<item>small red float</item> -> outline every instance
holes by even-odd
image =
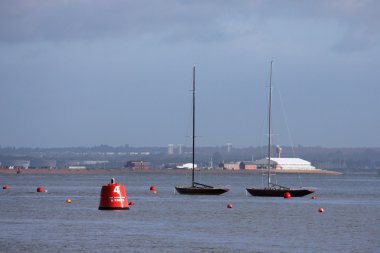
[[[290,199],[291,198],[291,194],[289,192],[285,192],[284,195],[285,200],[286,199]]]
[[[231,203],[228,203],[227,206],[227,208],[231,209],[233,207]]]
[[[135,202],[131,201],[130,203],[129,201],[129,206],[134,206],[135,204]]]
[[[10,186],[4,185],[6,186],[3,186],[4,191],[5,190],[10,189]]]
[[[44,191],[42,187],[38,187],[37,190],[37,192],[43,192]]]
[[[156,191],[156,187],[154,186],[150,186],[150,191]]]
[[[101,191],[100,197],[101,197],[99,206],[99,210],[128,210],[129,206],[127,197],[124,185],[116,183],[114,178],[112,178],[110,183],[107,185],[103,185]]]
[[[311,199],[314,200],[316,199],[316,196],[312,196]]]
[[[319,213],[323,213],[324,211],[324,209],[323,208],[319,208],[318,211]]]

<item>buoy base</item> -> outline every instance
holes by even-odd
[[[99,207],[98,210],[128,210],[131,208],[127,207]]]

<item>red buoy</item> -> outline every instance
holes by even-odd
[[[10,189],[10,186],[4,185],[6,186],[3,186],[4,191],[5,190]]]
[[[314,200],[316,199],[316,196],[312,196],[311,199]]]
[[[227,208],[231,209],[233,207],[231,203],[228,203]]]
[[[116,183],[114,178],[112,178],[110,183],[107,185],[103,185],[101,190],[100,199],[99,210],[128,210],[129,206],[127,197],[124,185]]]
[[[154,186],[150,186],[150,191],[156,191],[156,187]]]
[[[38,187],[37,190],[37,192],[43,192],[44,191],[42,187]]]
[[[319,213],[323,213],[324,211],[324,209],[323,208],[319,208],[318,211]]]
[[[130,203],[129,201],[129,206],[134,206],[135,204],[135,202],[131,201]]]
[[[291,198],[291,194],[289,192],[285,192],[284,195],[285,200],[286,199],[290,199]]]

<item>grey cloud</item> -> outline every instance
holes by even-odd
[[[223,15],[222,11],[226,7],[226,3],[210,4],[200,2],[196,3],[183,1],[102,1],[98,0],[90,1],[79,0],[75,1],[36,1],[22,0],[20,1],[1,1],[0,6],[1,11],[0,22],[0,40],[4,42],[11,42],[37,40],[54,40],[89,39],[101,37],[114,37],[133,36],[145,34],[169,34],[173,32],[183,33],[194,34],[194,29],[205,38],[212,27],[216,28],[213,24],[218,15]]]
[[[345,30],[340,41],[338,41],[334,49],[341,52],[356,51],[375,48],[380,46],[380,18],[379,14],[380,8],[380,1],[347,1],[345,6],[339,9],[339,13],[344,17],[339,20],[341,25]],[[351,5],[347,3],[351,2],[353,2]]]
[[[300,2],[288,1],[193,1],[165,0],[151,1],[146,0],[134,1],[112,0],[108,1],[96,0],[50,1],[24,0],[14,1],[6,0],[0,2],[0,42],[24,42],[40,40],[45,41],[78,40],[88,40],[102,38],[114,38],[135,37],[147,35],[154,35],[156,39],[163,39],[171,42],[187,40],[200,41],[208,41],[228,39],[233,39],[242,35],[260,33],[272,33],[266,30],[268,22],[273,18],[279,20],[283,23],[290,19],[296,19],[300,21],[313,19],[317,21],[323,19],[334,20],[341,26],[344,31],[342,38],[336,43],[336,49],[368,47],[376,46],[380,36],[378,11],[380,3],[376,1],[344,1],[338,0],[332,1]]]
[[[331,128],[341,129],[349,125],[366,144],[379,143],[376,133],[378,123],[356,125],[358,116],[362,117],[361,122],[370,122],[379,110],[377,106],[368,106],[368,102],[375,101],[378,88],[375,84],[378,79],[376,57],[379,53],[379,34],[378,1],[217,1],[141,0],[137,1],[117,0],[1,0],[0,5],[0,96],[0,109],[4,124],[0,128],[2,145],[41,145],[42,139],[54,146],[69,142],[76,142],[76,138],[60,138],[57,133],[77,136],[78,142],[69,145],[95,145],[103,141],[105,129],[109,132],[109,144],[119,144],[120,135],[127,139],[121,143],[165,145],[166,139],[175,138],[181,143],[180,136],[187,136],[180,130],[185,128],[187,97],[187,86],[191,84],[191,66],[196,63],[199,83],[199,115],[204,143],[217,144],[228,140],[241,145],[252,145],[252,140],[245,137],[259,131],[257,121],[264,110],[269,59],[275,59],[274,84],[282,84],[295,118],[290,121],[300,134],[306,136],[300,143],[313,144],[339,143],[336,137],[339,133],[321,131],[325,126],[318,116],[323,114],[330,119]],[[238,127],[215,128],[206,126],[224,125],[226,118],[234,118],[235,122],[245,122],[245,130]],[[66,120],[61,114],[70,115],[70,120],[79,123],[71,130],[66,127]],[[352,117],[338,117],[340,110],[352,112]],[[15,129],[10,123],[20,119],[30,124],[18,124]],[[139,119],[140,125],[130,124],[130,119]],[[54,125],[40,124],[48,118]],[[228,137],[231,132],[237,131],[235,139]],[[144,94],[145,104],[141,104],[140,94]],[[102,124],[112,122],[110,130]],[[86,134],[90,128],[96,138]],[[310,125],[298,124],[300,118]],[[152,131],[152,121],[154,126],[160,137]],[[95,112],[106,119],[100,121]],[[364,137],[363,132],[371,133]]]

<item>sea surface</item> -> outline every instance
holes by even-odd
[[[28,174],[0,175],[0,186],[9,185],[10,189],[0,191],[0,252],[8,253],[15,252],[84,252],[88,253],[99,252],[274,252],[380,252],[380,176],[375,174],[323,175],[277,175],[278,183],[295,186],[300,184],[317,188],[316,194],[300,198],[264,198],[247,196],[245,187],[260,186],[266,179],[260,174],[197,174],[198,181],[209,184],[228,185],[231,191],[226,194],[218,196],[187,196],[174,194],[174,185],[190,183],[191,174],[149,173],[124,173],[120,174],[74,175],[32,175]],[[98,211],[101,186],[109,183],[112,176],[117,182],[125,185],[129,201],[136,202],[129,211]],[[36,193],[38,186],[48,189],[48,193]],[[149,190],[151,185],[157,186],[157,194],[153,195]],[[226,208],[228,203],[234,206],[230,209]],[[317,212],[320,207],[324,209],[323,213]],[[67,198],[72,200],[71,204],[66,203]],[[314,200],[310,196],[317,196]]]

